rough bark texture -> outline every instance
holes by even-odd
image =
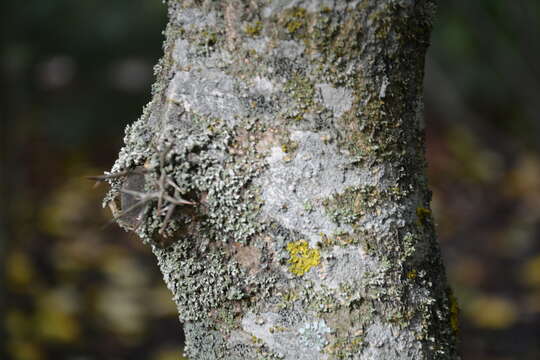
[[[428,44],[434,7],[430,0],[374,0],[352,1],[312,0],[284,0],[170,1],[163,60],[156,67],[157,78],[152,99],[140,119],[126,130],[125,146],[111,172],[125,175],[109,179],[112,189],[106,201],[118,216],[121,225],[136,232],[152,248],[178,309],[186,333],[186,352],[190,359],[456,359],[457,308],[447,286],[429,207],[430,193],[426,184],[422,116],[422,88],[424,57]]]

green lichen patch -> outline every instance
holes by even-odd
[[[320,319],[321,320],[317,320],[303,324],[298,330],[300,336],[300,340],[303,346],[310,349],[313,349],[319,352],[328,344],[328,339],[327,341],[326,335],[330,333],[331,329],[327,326],[324,320]]]
[[[170,34],[172,38],[176,39],[181,38],[188,41],[192,47],[193,51],[193,54],[202,57],[206,57],[217,48],[222,37],[222,33],[215,28],[207,27],[200,28],[198,27],[188,28],[176,26],[171,30],[175,32]]]
[[[294,34],[301,31],[301,30],[305,30],[306,24],[306,17],[307,13],[306,9],[298,7],[293,7],[285,12],[283,19],[283,24],[289,34]]]
[[[332,356],[336,359],[353,359],[355,354],[361,353],[362,350],[365,345],[365,338],[361,335],[360,331],[358,336],[351,336],[347,334],[341,334],[334,337],[334,341],[325,348],[325,352]]]
[[[320,239],[318,245],[321,249],[328,248],[335,246],[340,246],[345,247],[357,243],[357,237],[346,231],[340,230],[333,234],[328,235],[324,233],[319,233]]]
[[[358,290],[363,287],[360,283],[350,282],[345,282],[340,285],[339,289],[330,289],[323,286],[312,295],[308,295],[309,301],[309,309],[319,314],[326,322],[332,330],[332,336],[330,341],[324,349],[324,353],[328,354],[334,359],[351,359],[360,353],[367,344],[364,330],[370,326],[375,319],[377,313],[375,297],[371,300],[366,299]]]
[[[199,45],[204,46],[212,47],[216,44],[218,40],[218,36],[216,32],[207,30],[203,30],[200,34],[199,43]]]
[[[363,209],[365,197],[358,187],[350,187],[341,193],[334,194],[330,197],[323,200],[323,205],[327,214],[332,221],[339,225],[350,225],[354,224],[359,220],[363,213]]]
[[[294,141],[289,139],[289,140],[282,143],[281,146],[281,150],[285,153],[291,153],[295,152],[298,148],[298,142]]]
[[[360,52],[364,34],[361,30],[363,25],[362,13],[357,11],[350,11],[342,12],[323,7],[318,13],[314,13],[310,22],[309,31],[304,34],[303,40],[310,53],[315,55],[313,59],[316,65],[317,78],[338,86],[345,85],[351,87],[354,85],[354,80],[355,76],[351,76],[351,72],[354,68],[346,67],[358,60],[361,56]]]
[[[179,309],[180,318],[183,322],[203,319],[207,317],[211,311],[225,307],[233,302],[238,301],[248,295],[247,288],[249,284],[243,271],[235,261],[228,258],[223,251],[216,247],[208,248],[203,254],[185,239],[176,243],[167,249],[153,249],[157,256],[159,265],[164,275],[164,279],[173,294],[173,298]]]
[[[245,30],[246,34],[253,37],[256,36],[260,35],[262,28],[263,27],[261,21],[256,21],[254,22],[249,24],[245,26]]]
[[[315,97],[315,88],[312,82],[304,76],[297,74],[295,74],[287,81],[284,87],[284,91],[296,100],[298,109],[302,111],[305,111],[314,105]]]
[[[317,101],[316,90],[313,82],[306,76],[301,73],[292,73],[283,87],[283,91],[290,102],[288,106],[284,106],[285,111],[282,111],[282,116],[288,120],[292,120],[297,123],[303,121],[308,113],[321,113],[325,110],[324,106]]]
[[[192,116],[192,131],[172,129],[159,139],[153,137],[152,132],[140,123],[128,129],[126,144],[112,172],[128,171],[142,165],[147,169],[145,176],[145,194],[157,193],[162,187],[162,183],[167,182],[162,198],[145,204],[141,222],[135,231],[145,241],[155,242],[157,231],[163,237],[177,237],[180,230],[182,234],[197,233],[203,234],[208,241],[235,242],[247,243],[250,238],[264,227],[258,218],[260,204],[257,200],[257,191],[251,184],[251,180],[264,166],[261,161],[242,155],[228,154],[228,147],[235,133],[216,121],[211,122],[206,119]],[[170,207],[165,201],[170,198],[180,198],[188,200],[193,205],[179,206],[169,214]],[[118,197],[123,190],[124,182],[120,180],[111,181],[112,188],[108,200]]]
[[[307,272],[313,267],[320,265],[320,252],[318,249],[314,249],[310,248],[308,243],[304,240],[300,240],[298,241],[289,243],[286,248],[290,255],[289,264],[289,270],[294,274],[300,276],[304,275]]]

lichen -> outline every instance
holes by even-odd
[[[246,34],[253,37],[254,36],[259,36],[262,29],[262,24],[260,21],[256,21],[247,25],[246,24],[245,30]]]
[[[291,153],[297,150],[298,146],[298,142],[290,140],[281,144],[281,150],[285,153]]]
[[[248,295],[247,287],[249,283],[245,274],[238,264],[232,259],[228,259],[224,253],[218,249],[207,249],[204,253],[195,247],[187,241],[180,241],[165,249],[153,248],[154,252],[158,258],[158,264],[164,276],[164,280],[174,295],[173,299],[178,307],[180,318],[183,322],[206,319],[212,310],[228,308],[227,304],[237,301]]]
[[[306,348],[314,349],[320,351],[328,344],[328,340],[326,339],[325,335],[330,333],[331,329],[327,326],[324,320],[320,320],[318,321],[310,322],[305,324],[298,329],[299,335],[302,342]]]
[[[143,141],[149,132],[143,125],[129,128],[125,147],[121,152],[119,159],[113,168],[113,173],[127,170],[146,164],[148,172],[145,176],[145,188],[147,193],[155,192],[163,173],[175,183],[173,190],[196,204],[193,208],[176,212],[170,220],[170,224],[163,224],[167,216],[153,203],[147,204],[144,214],[145,219],[135,231],[146,242],[155,240],[156,231],[167,225],[165,229],[165,236],[173,236],[184,228],[192,233],[200,231],[209,240],[224,242],[233,241],[246,243],[250,237],[260,231],[264,226],[257,218],[259,205],[256,199],[256,189],[249,186],[251,180],[262,168],[262,164],[257,165],[257,160],[249,160],[245,157],[237,157],[231,156],[224,160],[214,149],[227,150],[234,133],[218,122],[211,126],[205,125],[206,120],[193,116],[194,133],[172,129],[165,134],[160,145],[152,145],[149,140]],[[123,181],[114,181],[109,199],[115,198],[122,191]],[[161,166],[156,166],[162,157],[166,162]]]
[[[205,46],[212,47],[217,43],[218,39],[216,32],[207,30],[203,30],[200,34],[200,38],[199,43],[200,46]]]
[[[363,346],[365,346],[365,341],[364,337],[360,336],[352,336],[342,335],[342,337],[339,337],[332,343],[325,348],[325,351],[333,356],[337,359],[353,359],[355,354],[361,353]]]
[[[315,88],[313,83],[306,77],[295,73],[285,84],[283,88],[284,92],[294,100],[292,107],[286,114],[287,118],[297,121],[300,121],[304,119],[304,115],[316,105],[315,100]]]
[[[298,240],[300,241],[288,243],[286,248],[290,255],[289,264],[289,270],[294,274],[300,276],[304,275],[307,272],[313,267],[320,265],[320,252],[318,249],[314,249],[310,248],[308,243],[304,240]]]
[[[356,223],[360,219],[364,212],[364,196],[358,187],[350,187],[338,194],[334,194],[330,197],[323,200],[323,205],[328,216],[338,225],[344,225],[346,224],[351,225]]]
[[[295,33],[305,26],[306,18],[306,13],[307,13],[306,9],[299,7],[295,7],[286,12],[285,26],[290,35]]]
[[[156,68],[158,79],[154,87],[154,98],[142,120],[129,129],[126,146],[112,172],[146,167],[144,191],[154,191],[163,173],[179,186],[178,195],[196,203],[175,213],[163,234],[171,243],[157,241],[155,235],[166,221],[155,201],[144,210],[144,221],[136,232],[151,245],[186,326],[187,352],[192,359],[299,359],[412,358],[453,359],[454,349],[449,333],[457,328],[457,308],[443,291],[445,281],[430,215],[416,208],[429,209],[429,196],[424,175],[423,142],[416,103],[421,102],[422,61],[429,34],[429,16],[424,13],[431,2],[376,1],[324,2],[298,7],[299,2],[250,2],[241,7],[224,6],[219,2],[171,2],[171,23],[166,34],[165,55]],[[257,318],[266,311],[280,317],[278,322],[257,323]],[[108,200],[115,200],[126,181],[118,177]],[[237,255],[248,246],[252,250],[249,262]],[[171,51],[180,37],[187,51]],[[165,166],[155,166],[166,148]],[[396,356],[396,345],[406,350]],[[181,64],[173,57],[183,55]]]
[[[297,105],[303,110],[305,110],[314,104],[314,97],[315,91],[313,83],[308,79],[300,75],[296,74],[292,78],[288,80],[284,87],[284,90],[292,95],[294,99],[296,99],[298,103]]]

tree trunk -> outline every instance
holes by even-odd
[[[120,225],[137,233],[152,249],[178,308],[186,337],[186,355],[191,359],[457,359],[455,339],[457,328],[457,307],[448,289],[429,206],[430,194],[426,184],[423,134],[422,89],[424,57],[428,45],[434,6],[431,0],[371,0],[355,1],[309,0],[284,0],[170,1],[164,57],[156,67],[157,80],[153,88],[153,98],[140,119],[126,130],[125,146],[107,179],[113,187],[106,199]]]

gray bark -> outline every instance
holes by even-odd
[[[193,359],[456,359],[457,308],[448,289],[429,207],[430,193],[426,185],[422,115],[422,89],[424,58],[428,44],[434,7],[431,0],[374,0],[352,1],[320,0],[284,0],[170,1],[163,60],[157,66],[153,97],[140,119],[126,130],[125,145],[108,178],[113,188],[106,199],[121,226],[136,232],[152,248],[177,307],[186,333],[186,354]]]

